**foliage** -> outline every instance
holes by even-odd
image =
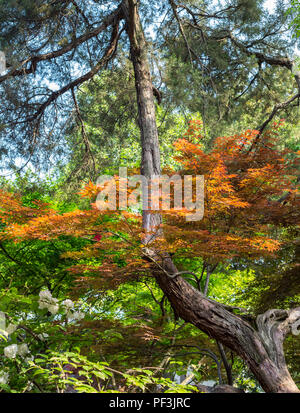
[[[207,378],[219,380],[220,366],[213,341],[193,327],[177,320],[165,298],[155,284],[141,243],[140,216],[128,211],[101,211],[96,208],[66,212],[44,202],[1,190],[1,284],[0,309],[6,316],[7,325],[0,346],[0,350],[15,357],[4,357],[1,362],[2,388],[5,392],[26,391],[133,392],[152,391],[172,392],[195,391],[193,387],[176,385],[176,376],[193,374],[192,379],[198,383]],[[177,172],[184,174],[205,174],[205,213],[202,221],[186,222],[185,217],[190,211],[177,211],[172,208],[163,212],[165,239],[155,241],[158,248],[165,248],[171,252],[180,271],[193,271],[194,277],[182,275],[197,288],[203,290],[209,271],[211,275],[209,293],[212,298],[234,307],[238,314],[248,313],[254,315],[261,310],[259,299],[268,307],[266,295],[272,285],[287,299],[295,300],[297,284],[282,292],[282,279],[288,286],[293,265],[287,258],[294,247],[299,219],[299,201],[295,184],[295,172],[298,166],[298,155],[291,150],[279,149],[276,143],[280,137],[280,124],[265,132],[263,140],[257,140],[257,131],[248,130],[241,134],[216,139],[212,149],[204,149],[202,121],[192,120],[184,136],[175,143]],[[257,385],[238,358],[234,365],[235,383],[252,391]],[[100,188],[91,183],[81,192],[82,196],[94,199]],[[293,348],[296,344],[290,340],[287,353],[296,378],[297,372]],[[277,278],[268,275],[268,263],[275,263],[282,262]],[[19,354],[19,347],[25,343],[31,353]],[[280,205],[279,198],[288,193],[287,201]],[[274,302],[274,289],[269,292]],[[175,172],[169,168],[167,172],[171,175]]]
[[[224,381],[252,392],[262,392],[261,388],[240,358],[193,326],[180,320],[156,282],[153,272],[154,263],[142,230],[141,203],[132,186],[127,192],[133,201],[125,212],[99,210],[94,200],[103,188],[94,182],[99,175],[112,174],[119,185],[118,166],[127,166],[130,174],[139,174],[141,125],[136,98],[138,78],[132,67],[136,52],[130,45],[130,23],[121,10],[121,0],[101,1],[0,0],[0,49],[5,52],[7,70],[0,74],[0,168],[6,176],[0,179],[0,392],[195,392],[197,384],[209,379],[220,384]],[[195,221],[187,221],[196,212],[175,205],[175,189],[159,200],[163,235],[155,238],[152,247],[171,256],[181,276],[194,287],[255,327],[256,315],[274,306],[287,309],[299,304],[299,75],[295,59],[298,31],[298,1],[277,2],[273,12],[267,11],[262,0],[233,0],[213,2],[207,0],[157,1],[137,1],[145,35],[154,96],[163,171],[170,178],[176,173],[183,181],[187,175],[204,175],[204,217]],[[295,381],[299,382],[299,339],[291,335],[284,343],[288,367]]]
[[[300,35],[300,4],[298,0],[291,0],[290,3],[290,9],[289,7],[288,12],[292,17],[292,22],[291,24],[295,31],[296,36],[299,37]]]

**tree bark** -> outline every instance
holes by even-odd
[[[288,333],[291,322],[300,316],[300,309],[289,312],[277,310],[271,310],[263,315],[258,320],[258,331],[241,318],[226,310],[222,305],[207,298],[180,276],[172,276],[179,272],[168,254],[159,254],[149,248],[148,252],[159,265],[153,265],[153,273],[160,287],[167,297],[177,315],[186,321],[191,323],[235,352],[244,359],[262,387],[267,392],[300,392],[289,373],[284,358],[282,345],[284,337]],[[131,58],[134,67],[142,150],[141,173],[148,179],[160,175],[160,155],[152,84],[147,55],[147,47],[139,17],[137,0],[123,0],[122,5],[130,43]],[[159,214],[154,214],[149,211],[143,211],[143,229],[148,233],[161,224],[161,218]],[[150,241],[152,237],[148,237],[146,241]]]
[[[282,392],[300,392],[290,375],[286,366],[282,345],[283,340],[285,335],[288,331],[288,326],[296,313],[300,314],[300,308],[290,312],[285,311],[283,317],[284,329],[280,321],[275,329],[266,321],[267,327],[263,326],[258,332],[248,323],[239,317],[229,312],[220,304],[208,299],[186,281],[180,277],[173,279],[168,278],[166,275],[159,272],[156,277],[161,288],[165,293],[171,304],[178,316],[194,325],[235,352],[244,359],[262,387],[267,392],[281,393]],[[172,263],[168,263],[168,270],[170,274],[174,271]],[[268,312],[261,316],[265,320],[270,320]],[[276,350],[271,347],[268,343],[272,343],[276,348]],[[272,331],[272,334],[265,333]],[[268,336],[268,340],[264,339]]]
[[[134,68],[138,110],[139,125],[141,136],[142,157],[141,162],[141,173],[148,181],[159,177],[161,172],[160,159],[160,154],[154,101],[153,88],[147,55],[147,47],[139,16],[137,4],[137,0],[123,0],[123,11],[127,25],[127,31],[130,42],[130,55]],[[150,234],[151,230],[159,227],[161,220],[160,214],[154,214],[147,210],[143,210],[143,227],[146,233]],[[146,235],[144,242],[145,244],[149,243],[151,239],[151,235]],[[149,193],[149,199],[151,199],[151,193]]]

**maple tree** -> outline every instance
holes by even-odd
[[[142,283],[144,279],[153,278],[153,271],[162,271],[173,280],[180,276],[206,296],[209,290],[209,282],[219,267],[234,260],[255,260],[276,257],[286,243],[292,243],[290,238],[287,242],[283,229],[297,226],[299,222],[300,201],[296,183],[299,154],[291,151],[278,149],[277,141],[280,134],[281,122],[265,132],[263,141],[256,142],[258,131],[248,130],[241,134],[216,139],[213,147],[208,151],[203,149],[202,125],[200,121],[191,121],[187,133],[175,143],[178,173],[194,175],[203,174],[205,179],[204,216],[202,220],[187,223],[186,216],[192,212],[183,208],[179,211],[173,208],[171,199],[171,209],[151,212],[162,215],[164,236],[159,235],[148,246],[143,244],[144,234],[141,230],[142,215],[127,211],[100,211],[93,202],[90,209],[61,213],[41,203],[38,208],[24,207],[17,196],[2,192],[1,202],[2,240],[12,240],[17,243],[32,240],[52,241],[67,236],[87,240],[87,244],[82,249],[64,252],[61,257],[75,263],[67,269],[76,280],[73,293],[79,298],[84,292],[114,290],[133,281]],[[181,264],[182,269],[176,274],[168,274],[160,259],[150,253],[152,249],[163,255],[165,250],[172,254],[172,259]],[[142,338],[153,341],[162,339],[159,329],[145,325],[145,330],[138,327]],[[93,200],[102,187],[91,182],[79,194]],[[234,317],[247,320],[247,311],[224,306]],[[189,259],[200,259],[200,265],[197,271],[192,271],[184,262]],[[167,170],[170,176],[176,171]],[[93,259],[94,263],[84,263]],[[233,315],[236,310],[239,315]]]

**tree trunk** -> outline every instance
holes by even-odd
[[[154,179],[159,177],[161,173],[160,158],[160,154],[156,121],[155,108],[152,83],[147,55],[147,47],[138,12],[137,4],[137,0],[123,0],[123,10],[127,25],[127,31],[130,41],[130,54],[134,69],[137,98],[139,126],[141,135],[142,158],[141,161],[141,174],[148,180]],[[161,222],[161,218],[160,214],[154,214],[147,210],[143,210],[143,229],[150,234],[151,230],[157,228]],[[144,242],[146,245],[151,239],[151,235],[146,236]],[[151,199],[151,193],[149,192],[149,199]]]
[[[153,272],[161,289],[166,295],[178,316],[194,325],[235,352],[244,359],[262,387],[267,392],[299,392],[287,369],[284,357],[282,344],[285,336],[288,332],[291,322],[300,317],[300,309],[290,311],[271,310],[258,318],[258,332],[252,326],[241,318],[228,311],[221,305],[207,298],[182,278],[174,275],[178,272],[167,252],[163,258],[154,251],[149,250],[157,262],[159,259],[159,266],[153,266]],[[130,41],[131,59],[134,67],[142,150],[141,173],[148,179],[160,175],[160,157],[153,91],[147,55],[147,49],[138,11],[137,0],[122,0],[123,11],[127,26],[127,31]],[[143,229],[148,232],[161,223],[161,218],[159,214],[154,214],[149,211],[143,211]]]
[[[289,312],[283,310],[281,319],[269,317],[275,312],[281,310],[271,310],[260,317],[265,320],[258,332],[248,323],[241,318],[228,311],[220,304],[208,299],[181,277],[171,279],[160,272],[157,276],[158,283],[171,303],[178,316],[194,325],[235,352],[244,359],[262,387],[267,392],[300,392],[288,372],[284,358],[282,343],[289,324],[294,322],[295,318],[300,316],[300,308]],[[170,274],[175,272],[173,263],[169,262],[166,268]],[[277,348],[272,349],[272,345]]]

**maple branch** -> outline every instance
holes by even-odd
[[[284,205],[285,205],[288,199],[289,197],[290,199],[291,193],[290,191],[285,194],[276,202],[281,203]],[[300,183],[300,175],[299,175],[296,180],[296,185]]]
[[[233,384],[232,375],[232,370],[228,362],[224,348],[222,344],[217,340],[216,341],[219,351],[226,373],[229,386]],[[206,297],[208,292],[208,287],[211,275],[217,267],[218,265],[217,263],[210,271],[207,267],[207,276],[205,281],[205,285],[203,293]],[[233,311],[234,307],[231,307],[232,313]]]
[[[18,260],[11,256],[2,243],[1,241],[0,243],[0,248],[7,257],[8,258],[12,261],[16,263],[17,264],[22,266],[23,264],[18,261]]]
[[[206,277],[204,289],[203,293],[206,297],[207,295],[208,289],[210,278],[210,277],[216,268],[217,268],[218,264],[215,264],[210,270],[208,266],[207,267],[207,277]]]
[[[187,385],[195,378],[195,373],[193,372],[180,383],[182,386]],[[204,356],[198,363],[196,367],[196,370],[198,370],[203,362],[205,358]]]
[[[163,260],[165,258],[161,256],[157,257],[157,251],[151,250],[148,248],[142,248],[141,253],[148,259],[161,271],[171,280],[177,278],[181,275],[186,274],[192,274],[198,281],[198,278],[196,274],[190,271],[183,271],[179,272],[177,271],[173,273],[166,270],[164,264],[160,264],[157,259]],[[206,297],[207,300],[220,306],[233,314],[235,309],[243,313],[240,317],[250,320],[254,319],[253,315],[249,314],[247,310],[240,307],[223,304],[217,302],[211,299]],[[106,231],[103,233],[111,234],[116,236],[120,238],[124,241],[133,246],[137,246],[135,244],[121,235],[117,233],[110,231]],[[217,264],[212,268],[211,273],[215,270],[218,264]],[[165,259],[169,261],[169,257],[167,254]],[[153,258],[155,255],[158,259]],[[205,295],[200,291],[201,294]]]
[[[148,289],[155,303],[160,306],[160,302],[161,303],[155,296],[152,289],[151,288],[147,283],[145,280],[144,283]]]
[[[219,384],[222,384],[223,380],[222,381],[221,369],[221,365],[219,360],[217,356],[212,350],[205,348],[200,348],[200,347],[196,345],[182,344],[177,344],[179,345],[175,345],[171,346],[174,348],[177,347],[181,347],[196,348],[197,350],[198,351],[182,353],[177,353],[173,354],[174,358],[176,356],[183,356],[191,354],[203,354],[213,359],[215,362],[217,366],[217,371],[219,380]]]
[[[232,370],[231,366],[229,365],[225,351],[223,346],[217,339],[216,341],[219,351],[220,355],[225,369],[227,377],[228,385],[232,386],[233,385]]]

